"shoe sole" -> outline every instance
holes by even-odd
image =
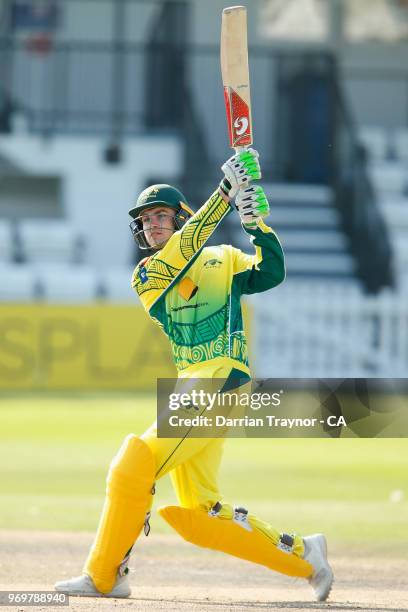
[[[74,597],[85,597],[108,598],[119,598],[117,599],[128,598],[131,594],[131,590],[115,593],[111,593],[105,594],[98,591],[92,592],[79,592],[77,591],[73,592],[68,589],[58,588],[54,587],[56,592],[63,593],[69,596]]]
[[[128,598],[131,593],[127,594],[105,594],[98,592],[94,593],[76,592],[70,592],[66,590],[55,590],[59,593],[63,593],[71,597],[78,597],[109,598],[113,599],[118,598],[116,599]]]

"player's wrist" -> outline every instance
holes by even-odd
[[[226,203],[230,204],[231,202],[230,198],[219,188],[218,187],[218,191],[217,189],[219,195]]]
[[[219,193],[223,198],[226,202],[230,202],[232,198],[231,192],[232,188],[232,186],[230,182],[227,178],[228,177],[224,177],[221,181],[218,189]]]
[[[259,225],[260,219],[258,218],[250,221],[241,219],[241,222],[245,230],[246,229],[253,229],[251,230],[257,229],[258,225]]]

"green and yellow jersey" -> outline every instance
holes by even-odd
[[[224,217],[231,212],[231,205],[216,191],[209,199],[179,231],[175,232],[163,248],[152,256],[141,261],[135,269],[132,279],[132,286],[137,292],[146,311],[169,338],[175,364],[179,372],[190,366],[221,357],[231,358],[248,367],[248,353],[242,318],[240,299],[242,295],[261,292],[276,286],[284,280],[285,272],[283,251],[275,232],[261,221],[255,229],[244,227],[255,247],[255,254],[251,256],[229,245],[204,247],[207,241]]]

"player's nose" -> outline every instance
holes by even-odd
[[[161,227],[160,226],[160,221],[158,216],[156,215],[152,215],[150,219],[150,228],[152,229]]]

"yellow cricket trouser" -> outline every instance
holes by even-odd
[[[248,513],[244,531],[236,522],[233,507],[223,501],[217,482],[225,438],[158,438],[156,422],[139,438],[133,435],[128,436],[112,463],[107,481],[107,493],[104,507],[95,539],[84,568],[85,573],[91,576],[97,588],[107,594],[113,587],[118,570],[138,537],[151,507],[155,481],[169,473],[181,508],[163,508],[160,513],[181,535],[190,541],[205,546],[196,536],[192,525],[197,525],[196,531],[203,533],[208,529],[222,525],[222,534],[227,534],[225,543],[219,544],[220,537],[216,536],[217,543],[211,547],[262,564],[287,574],[308,577],[311,573],[311,566],[301,558],[304,552],[303,539],[295,534],[290,555],[278,550],[281,534],[265,522]],[[250,374],[245,366],[231,359],[217,358],[203,364],[198,364],[183,371],[178,378],[211,379],[227,379],[238,371],[246,375]],[[208,522],[208,513],[217,503],[220,508],[213,522]],[[181,509],[192,512],[191,516],[178,516]],[[239,549],[239,541],[242,534],[242,552]]]
[[[180,505],[189,508],[200,506],[210,506],[220,500],[220,494],[217,481],[225,439],[220,437],[214,438],[157,438],[157,423],[155,423],[140,437],[151,450],[156,462],[156,480],[170,472],[170,477]],[[180,373],[179,379],[193,378],[198,380],[203,379],[228,379],[232,371],[237,369],[237,362],[231,359],[217,358],[208,362],[190,367]],[[239,369],[247,376],[249,371],[239,363]]]

